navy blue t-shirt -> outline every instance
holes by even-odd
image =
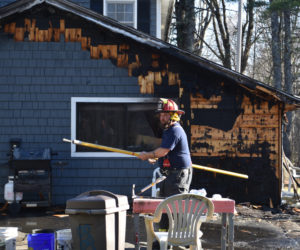
[[[171,168],[181,169],[190,167],[192,165],[191,158],[188,145],[187,137],[185,132],[179,123],[175,123],[174,125],[163,131],[162,140],[161,146],[159,147],[170,149],[170,150],[166,157],[160,158],[158,162],[158,163],[162,168],[163,164],[163,159],[168,158],[169,159]]]

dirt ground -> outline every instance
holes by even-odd
[[[235,244],[234,242],[235,249],[300,249],[300,211],[298,208],[291,206],[283,206],[279,209],[271,209],[267,207],[262,207],[237,205],[236,208],[238,214],[235,217]]]
[[[235,249],[300,249],[300,209],[292,205],[286,205],[276,209],[271,209],[267,207],[255,206],[248,204],[241,204],[236,206],[237,213],[234,217],[235,231],[234,230],[235,238],[234,245]],[[57,230],[70,228],[69,217],[64,213],[64,207],[54,207],[47,209],[27,208],[22,210],[16,216],[12,216],[6,211],[1,211],[0,224],[1,227],[18,227],[19,234],[17,240],[17,250],[27,249],[27,235],[35,229],[48,229]],[[204,233],[202,239],[202,245],[204,249],[220,249],[221,227],[220,220],[220,216],[216,214],[213,220],[202,225],[201,229]],[[127,213],[126,238],[125,249],[134,249],[135,235],[133,221],[133,217],[129,209]],[[140,217],[141,243],[142,249],[146,249],[146,239],[144,226],[142,217]]]

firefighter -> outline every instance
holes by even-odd
[[[192,165],[187,136],[185,132],[179,123],[181,115],[183,115],[184,111],[178,109],[177,103],[170,99],[160,99],[158,110],[156,111],[160,113],[160,122],[163,127],[162,141],[160,147],[150,152],[141,152],[138,157],[142,160],[147,160],[151,163],[154,163],[158,157],[158,163],[163,174],[168,177],[160,184],[160,196],[167,197],[176,194],[189,192],[189,188],[192,180]],[[166,222],[160,223],[160,228],[167,228]]]

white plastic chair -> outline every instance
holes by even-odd
[[[201,223],[212,218],[214,210],[214,205],[208,198],[194,194],[178,194],[167,198],[159,204],[153,216],[145,216],[145,222],[147,237],[147,250],[152,249],[154,238],[160,243],[160,249],[167,249],[168,245],[177,246],[184,246],[189,245],[191,249],[195,250],[198,249],[202,249],[201,240],[202,233],[200,230]],[[153,223],[159,223],[163,212],[167,213],[169,221],[169,227],[168,232],[155,232]]]

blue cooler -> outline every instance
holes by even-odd
[[[28,249],[31,250],[55,250],[55,233],[53,232],[43,232],[42,230],[39,232],[33,233],[28,235],[27,237],[28,245]]]

